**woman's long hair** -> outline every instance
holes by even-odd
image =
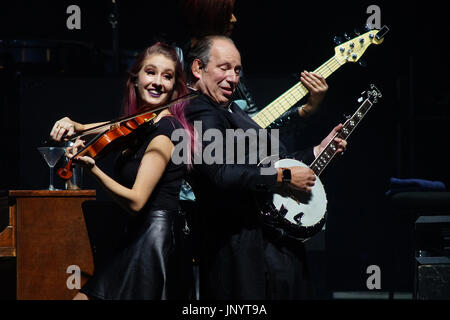
[[[162,42],[158,42],[153,45],[145,49],[137,58],[135,63],[131,68],[128,74],[123,103],[123,114],[128,116],[142,111],[145,107],[142,102],[135,86],[135,82],[146,58],[151,55],[155,54],[159,54],[163,55],[171,60],[175,63],[175,81],[172,96],[170,97],[168,102],[187,95],[188,92],[182,67],[175,49],[171,46]],[[192,160],[192,152],[196,145],[195,143],[197,139],[192,124],[186,119],[184,110],[188,102],[182,102],[172,104],[169,108],[170,113],[177,119],[188,135],[191,148],[188,148],[188,168],[191,168]]]

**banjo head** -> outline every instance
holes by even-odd
[[[291,189],[288,191],[289,195],[285,194],[273,194],[273,203],[276,209],[284,214],[284,218],[293,224],[304,227],[313,227],[322,222],[326,214],[327,200],[324,187],[320,179],[316,176],[315,184],[311,189],[311,194],[308,193]],[[274,168],[286,168],[296,166],[309,167],[300,161],[293,159],[282,159],[274,163]]]

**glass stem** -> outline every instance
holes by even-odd
[[[54,190],[53,182],[54,174],[54,167],[50,167],[50,183],[49,190]]]

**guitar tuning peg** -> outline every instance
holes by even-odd
[[[360,66],[365,67],[367,66],[367,62],[364,60],[359,60],[358,63]]]
[[[364,26],[364,31],[367,32],[373,29],[367,24]]]
[[[344,33],[344,37],[346,40],[350,40],[352,38],[346,33]]]
[[[355,35],[358,36],[362,33],[361,32],[359,28],[355,28],[354,31]]]
[[[336,45],[338,45],[342,43],[343,42],[342,38],[338,36],[334,36],[333,41]]]

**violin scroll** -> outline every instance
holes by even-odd
[[[72,160],[69,160],[65,167],[60,168],[57,170],[57,174],[63,179],[65,180],[69,180],[73,175],[71,167],[72,163]]]

